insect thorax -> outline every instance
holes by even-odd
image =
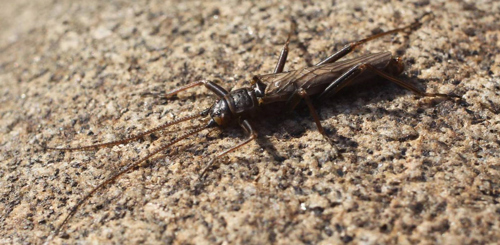
[[[259,105],[257,97],[253,89],[249,88],[242,88],[230,92],[223,98],[225,98],[230,109],[233,114],[238,117],[250,115]]]

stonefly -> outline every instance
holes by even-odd
[[[336,94],[347,86],[357,83],[372,80],[378,76],[398,85],[420,96],[437,96],[447,98],[461,98],[453,95],[434,93],[426,93],[410,83],[395,77],[403,72],[404,66],[401,58],[395,57],[389,52],[372,53],[347,60],[337,61],[358,47],[374,39],[391,34],[406,31],[411,32],[422,25],[422,19],[430,14],[426,13],[410,25],[373,35],[361,40],[349,43],[332,55],[313,66],[293,71],[283,72],[288,55],[290,35],[284,45],[273,73],[253,76],[250,87],[241,88],[229,92],[224,88],[211,81],[205,80],[197,81],[178,88],[165,94],[167,98],[193,87],[204,86],[216,95],[217,99],[211,107],[189,116],[183,117],[166,123],[147,131],[121,140],[85,146],[61,148],[44,147],[48,150],[69,151],[85,151],[122,144],[138,139],[181,122],[199,118],[199,124],[142,158],[132,163],[124,169],[114,174],[94,188],[72,207],[69,213],[55,231],[56,236],[85,202],[99,190],[116,180],[120,176],[145,163],[148,159],[172,146],[180,141],[207,129],[218,128],[224,128],[233,123],[239,124],[249,136],[246,140],[216,155],[207,165],[200,174],[200,178],[204,176],[217,159],[249,143],[257,137],[257,132],[252,126],[252,118],[259,107],[271,106],[277,102],[286,103],[290,109],[294,109],[300,101],[304,100],[317,127],[319,132],[331,143],[322,126],[318,115],[313,105],[313,100],[318,101],[323,100]]]

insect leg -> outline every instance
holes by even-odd
[[[165,93],[164,91],[158,92],[147,92],[141,93],[141,96],[156,96],[160,94],[164,94],[163,96],[167,98],[172,97],[172,96],[177,94],[190,88],[196,87],[201,85],[205,85],[204,86],[215,94],[216,94],[218,98],[222,98],[224,95],[228,93],[227,90],[222,87],[211,81],[204,80],[200,80],[200,81],[193,82],[179,87],[175,89]]]
[[[318,96],[318,100],[324,99],[326,96],[335,94],[343,88],[350,84],[352,82],[362,73],[367,69],[384,78],[406,89],[411,91],[416,94],[422,96],[436,96],[448,98],[461,98],[458,96],[436,93],[427,93],[423,91],[411,83],[406,81],[401,80],[369,64],[360,64],[353,67],[347,71],[335,80]]]
[[[328,95],[333,95],[353,81],[354,79],[366,69],[366,65],[356,65],[345,72],[339,77],[327,86],[327,87],[316,99],[316,100],[320,100],[325,98]]]
[[[412,24],[399,28],[376,34],[368,37],[364,39],[352,42],[344,46],[343,48],[327,58],[316,64],[316,66],[322,65],[328,63],[332,63],[338,60],[351,52],[356,48],[367,42],[393,33],[402,32],[406,30],[412,31],[417,28],[419,28],[422,24],[421,20],[425,17],[431,15],[431,13],[426,13],[416,20]]]
[[[319,116],[316,111],[309,96],[306,91],[302,88],[300,88],[297,94],[304,99],[309,109],[310,113],[314,120],[317,126],[318,130],[322,135],[326,136],[325,130],[324,129],[321,124],[319,117]]]
[[[310,112],[310,113],[314,120],[318,130],[329,143],[334,148],[336,157],[343,157],[339,154],[339,150],[334,143],[328,136],[321,124],[319,116],[315,108],[314,107],[312,102],[306,90],[302,88],[299,88],[295,94],[292,97],[289,101],[291,104],[289,105],[292,110],[299,102],[302,98],[306,103]]]
[[[284,45],[282,49],[277,63],[273,73],[279,73],[283,72],[284,67],[286,62],[289,50],[288,47],[290,40],[290,34],[289,34],[285,44]]]
[[[200,80],[200,81],[193,82],[170,91],[165,94],[166,97],[170,97],[182,91],[184,91],[190,88],[196,87],[202,85],[203,85],[212,92],[217,95],[217,97],[221,98],[228,93],[226,89],[223,88],[215,83],[211,81],[204,80]]]
[[[287,39],[280,53],[280,55],[277,63],[273,73],[279,73],[283,72],[284,68],[287,58],[289,49],[288,48],[289,43],[291,38],[292,33],[295,33],[297,28],[297,24],[295,20],[292,17],[291,22],[290,31],[288,35]]]
[[[215,156],[202,171],[198,179],[202,179],[210,167],[221,157],[243,146],[247,144],[253,140],[257,137],[257,133],[252,127],[249,121],[245,119],[244,120],[240,122],[240,126],[249,134],[249,137],[244,141],[235,146],[220,153]]]
[[[370,70],[380,76],[402,87],[411,91],[416,94],[421,96],[436,97],[441,97],[451,99],[455,98],[456,99],[461,99],[461,97],[460,96],[452,95],[437,93],[427,93],[418,88],[410,82],[399,79],[388,73],[373,66],[374,65],[366,64],[366,69]]]

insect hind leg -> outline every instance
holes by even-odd
[[[388,35],[400,32],[408,31],[412,31],[418,28],[422,25],[422,20],[427,16],[431,16],[433,13],[425,13],[425,14],[413,22],[413,23],[403,27],[391,30],[376,34],[360,40],[351,42],[346,45],[340,50],[315,65],[315,66],[319,66],[328,63],[333,63],[338,60],[350,53],[356,48],[372,40]]]
[[[384,78],[391,82],[396,84],[420,96],[437,97],[443,97],[448,99],[459,98],[459,96],[437,93],[427,93],[423,91],[410,82],[399,79],[395,77],[387,72],[377,68],[370,64],[365,63],[357,65],[348,70],[335,80],[327,86],[327,87],[317,98],[317,100],[321,100],[327,97],[335,94],[345,87],[349,85],[357,79],[359,75],[368,70],[379,76]]]
[[[369,64],[365,64],[366,68],[367,69],[388,80],[406,89],[411,91],[416,94],[420,96],[431,97],[442,97],[448,99],[461,99],[461,97],[456,95],[452,95],[439,93],[428,93],[418,88],[413,84],[411,83],[397,78],[392,75]]]

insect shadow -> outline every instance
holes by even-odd
[[[257,139],[257,132],[252,125],[252,121],[259,112],[260,108],[274,107],[278,104],[282,104],[290,111],[296,108],[300,101],[304,101],[315,123],[318,130],[335,149],[335,155],[340,156],[337,148],[321,124],[320,119],[314,105],[338,93],[346,87],[356,84],[370,82],[376,78],[382,78],[414,93],[419,96],[440,97],[448,99],[460,98],[459,96],[436,93],[428,93],[420,89],[412,83],[395,77],[404,71],[403,59],[394,56],[389,51],[367,54],[351,59],[340,61],[339,60],[360,46],[372,40],[391,34],[402,32],[410,33],[422,25],[422,20],[431,15],[428,12],[409,25],[372,35],[364,39],[349,43],[335,53],[313,66],[291,71],[283,72],[289,51],[290,35],[285,43],[281,51],[274,70],[271,74],[255,75],[251,81],[251,86],[228,91],[213,81],[203,80],[190,83],[163,94],[167,98],[194,87],[203,86],[216,95],[217,99],[210,107],[191,115],[181,117],[144,132],[121,140],[85,146],[59,148],[55,147],[45,147],[46,150],[69,151],[85,151],[118,145],[141,139],[146,136],[186,121],[196,121],[191,127],[181,133],[177,133],[176,137],[145,156],[133,162],[122,170],[112,175],[95,187],[74,205],[53,234],[57,235],[85,202],[99,190],[105,187],[124,174],[145,164],[147,160],[168,149],[173,145],[187,138],[206,130],[219,129],[224,129],[231,125],[238,125],[250,136],[238,144],[217,154],[204,168],[200,174],[200,179],[204,177],[217,160],[223,156]],[[277,158],[282,158],[274,147],[269,147],[270,143],[261,138],[258,142],[267,147]]]

